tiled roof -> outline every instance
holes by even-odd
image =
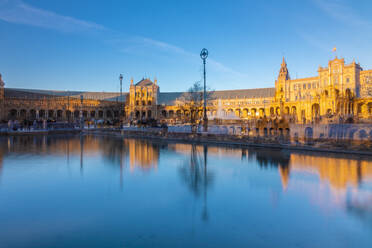
[[[24,98],[28,98],[37,99],[55,97],[66,97],[68,96],[80,99],[80,95],[83,95],[83,99],[99,100],[114,101],[121,101],[119,100],[125,101],[128,93],[122,93],[122,99],[120,99],[120,93],[116,92],[95,92],[73,91],[62,91],[44,90],[30,89],[8,88],[4,88],[5,97]]]
[[[80,98],[80,95],[83,95],[84,99],[100,100],[113,101],[125,101],[130,93],[126,92],[122,94],[122,99],[120,99],[120,93],[116,92],[95,92],[73,91],[61,91],[45,90],[27,89],[5,88],[5,97],[27,98],[40,99],[42,98],[70,96],[71,97]],[[275,88],[263,88],[259,89],[251,89],[231,90],[215,91],[210,98],[215,99],[233,99],[256,98],[263,98],[274,97],[275,93]],[[163,92],[159,94],[158,104],[162,105],[173,105],[176,100],[181,99],[184,92]],[[143,83],[149,82],[153,83],[150,80],[146,81],[143,80],[138,83],[144,82]]]
[[[275,88],[261,88],[259,89],[250,89],[232,90],[228,90],[216,91],[211,95],[211,99],[233,99],[256,98],[265,98],[274,97],[275,95]],[[169,105],[170,105],[174,104],[175,100],[180,99],[184,93],[185,92],[165,92],[159,94],[158,104]]]
[[[150,79],[142,79],[142,80],[135,84],[135,86],[150,86],[154,84]]]
[[[239,99],[248,98],[261,98],[274,97],[275,95],[275,88],[258,88],[256,89],[247,89],[233,90],[229,90],[215,91],[212,97],[213,98],[226,99],[241,98]]]

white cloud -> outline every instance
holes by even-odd
[[[63,32],[70,32],[77,33],[95,31],[100,31],[103,35],[102,39],[118,46],[122,46],[118,49],[123,52],[140,52],[141,48],[145,47],[159,50],[166,53],[173,53],[178,54],[196,59],[199,59],[199,54],[191,53],[177,46],[164,42],[144,37],[126,35],[110,29],[102,25],[87,21],[78,19],[68,16],[61,15],[54,12],[34,7],[25,3],[21,0],[0,0],[0,20],[10,23],[19,24],[44,28],[51,29]],[[208,62],[213,69],[224,73],[228,73],[234,76],[247,76],[244,74],[236,71],[212,59],[208,59]]]
[[[313,0],[314,4],[317,6],[329,16],[334,19],[345,23],[354,26],[361,28],[369,28],[369,30],[372,26],[372,23],[364,19],[359,15],[357,13],[356,14],[354,9],[349,6],[345,5],[345,1],[337,0]]]
[[[92,22],[81,20],[68,16],[60,15],[54,12],[41,9],[33,7],[27,4],[20,0],[14,0],[10,1],[6,0],[0,0],[0,20],[11,23],[27,25],[45,28],[52,29],[65,32],[77,32],[87,30],[104,30],[105,28],[101,25]]]

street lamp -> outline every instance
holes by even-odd
[[[122,97],[122,84],[123,76],[121,73],[119,77],[120,83],[120,100],[123,100],[121,99]]]
[[[120,118],[120,122],[121,122],[121,118],[120,117],[122,117],[122,102],[121,104],[122,98],[122,84],[123,76],[121,73],[119,77],[120,83],[120,98],[119,105],[120,103],[119,107],[120,106],[119,110],[120,108],[119,118]]]
[[[204,115],[203,120],[204,132],[207,132],[208,128],[208,121],[206,109],[206,71],[205,67],[206,63],[206,59],[208,56],[208,50],[205,48],[203,48],[200,54],[200,56],[203,61],[203,65],[204,71],[203,70],[204,80],[204,90],[203,94],[204,100]]]

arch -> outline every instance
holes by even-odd
[[[236,109],[235,111],[235,115],[238,117],[240,117],[241,113],[241,110],[240,109]]]
[[[152,111],[150,110],[147,111],[147,116],[148,118],[152,118]]]
[[[20,118],[22,119],[26,119],[27,117],[27,110],[25,109],[21,109],[20,112]]]
[[[372,115],[372,102],[369,102],[367,106],[368,106],[368,111],[369,115]]]
[[[292,106],[291,111],[292,115],[297,115],[297,110],[296,106]]]
[[[319,117],[320,115],[320,105],[318,103],[314,103],[312,106],[312,118],[314,119]]]
[[[88,117],[88,111],[84,110],[83,113],[83,117],[86,118]]]
[[[79,110],[75,110],[73,116],[74,114],[74,118],[79,118],[80,114],[80,111]]]
[[[138,111],[136,111],[135,114],[136,119],[139,119],[140,117],[140,112]]]
[[[119,118],[119,111],[118,110],[114,110],[114,118]]]
[[[174,111],[172,110],[170,110],[168,114],[170,118],[173,118],[174,114]]]
[[[310,139],[314,138],[313,137],[313,129],[310,127],[306,127],[305,130],[305,138]]]
[[[166,110],[162,110],[161,113],[162,117],[165,118],[167,117],[167,113]]]
[[[246,108],[244,108],[243,111],[243,116],[244,118],[248,117],[249,110]]]
[[[259,115],[260,117],[264,117],[265,115],[265,109],[263,108],[259,108]]]
[[[63,111],[61,110],[57,110],[57,114],[56,112],[57,116],[57,118],[59,119],[63,119],[62,118]]]
[[[98,112],[98,116],[99,118],[103,118],[104,116],[104,111],[103,110],[99,110]]]
[[[96,114],[97,113],[93,110],[94,111],[90,111],[90,116],[91,118],[95,118]]]
[[[48,119],[54,119],[54,117],[55,111],[53,110],[48,110]]]
[[[251,111],[251,115],[254,119],[257,115],[257,111],[256,108],[252,108]]]
[[[181,116],[181,110],[177,110],[176,113],[177,117],[180,118]]]
[[[39,118],[45,118],[46,116],[46,111],[44,109],[40,109],[42,110],[39,110]]]
[[[9,119],[15,120],[17,118],[17,114],[19,112],[15,109],[11,109],[9,112]]]
[[[142,101],[142,105],[146,105],[146,101]]]
[[[276,107],[275,112],[276,115],[280,116],[281,115],[281,111],[280,107]]]
[[[32,120],[36,119],[36,110],[32,109],[31,109],[29,113],[30,117],[31,121]]]
[[[112,111],[111,110],[107,110],[106,113],[106,118],[110,119],[111,118],[113,117]]]
[[[148,101],[148,105],[152,105],[152,101]]]
[[[274,107],[270,107],[270,115],[274,115]]]
[[[289,106],[286,106],[285,109],[285,114],[288,115],[290,114],[290,110]]]

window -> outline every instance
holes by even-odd
[[[308,83],[308,89],[311,89],[311,83]]]
[[[348,76],[346,79],[346,83],[349,83],[350,82],[350,78]]]
[[[303,84],[303,89],[306,89],[306,84]]]

